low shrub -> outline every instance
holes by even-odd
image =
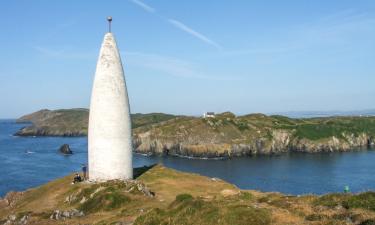
[[[361,208],[370,210],[375,211],[375,192],[365,192],[360,194],[351,196],[351,197],[343,201],[342,206],[348,209],[351,208]]]
[[[309,221],[317,221],[321,220],[325,218],[326,217],[320,214],[311,214],[305,217],[305,219]]]
[[[373,219],[368,219],[363,221],[358,225],[375,225],[375,220]]]
[[[345,199],[349,197],[349,195],[343,194],[335,193],[333,194],[329,194],[318,197],[317,199],[313,201],[313,205],[320,205],[325,206],[331,208],[333,208],[337,206],[342,205],[342,203]]]
[[[174,201],[178,202],[182,202],[184,201],[193,199],[192,195],[188,194],[184,193],[186,194],[180,194],[176,196],[176,200]]]

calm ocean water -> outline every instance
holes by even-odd
[[[192,172],[212,177],[217,177],[232,183],[243,189],[254,189],[264,191],[275,191],[292,194],[303,194],[310,193],[321,194],[331,192],[341,192],[346,184],[353,192],[357,192],[375,189],[375,151],[368,150],[358,152],[319,154],[286,154],[275,156],[263,156],[239,158],[228,160],[203,160],[172,157],[148,157],[134,154],[134,167],[157,163],[161,163],[168,167],[183,171]],[[0,120],[0,196],[4,196],[8,191],[15,190],[19,191],[39,185],[79,170],[82,163],[87,163],[87,137],[70,138],[58,137],[15,137],[11,135],[26,124],[17,124],[12,120]],[[58,153],[58,148],[65,143],[69,144],[75,154],[69,156],[65,156]]]

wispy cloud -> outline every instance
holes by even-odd
[[[156,10],[152,7],[139,0],[129,0],[133,3],[137,5],[146,11],[152,13],[154,13]]]
[[[157,15],[161,18],[166,20],[175,27],[200,40],[220,50],[223,48],[217,43],[203,34],[199,32],[188,26],[182,22],[174,19],[168,18],[166,18],[160,15]],[[150,13],[154,13],[156,12],[155,8],[152,7],[139,0],[128,0],[133,3]]]
[[[358,35],[363,36],[363,32],[374,31],[375,18],[362,13],[358,13],[351,11],[344,11],[324,17],[314,23],[302,25],[299,30],[295,30],[295,37],[303,41],[307,44],[316,43],[335,43],[340,44],[344,43],[352,37],[352,35]]]
[[[168,19],[169,24],[170,23],[179,29],[201,40],[204,42],[213,46],[220,50],[223,48],[218,44],[204,35],[200,33],[189,27],[183,23],[177,20],[172,19]]]
[[[162,73],[166,75],[185,78],[194,79],[214,80],[219,81],[238,80],[238,77],[216,76],[210,76],[205,73],[194,63],[176,58],[157,54],[144,53],[140,52],[123,52],[122,55],[125,55],[127,65],[130,67],[134,66],[139,67],[145,68],[153,71],[157,71]]]
[[[351,51],[356,45],[361,43],[361,40],[370,39],[375,36],[375,17],[365,14],[356,12],[352,10],[346,10],[331,14],[309,23],[298,24],[288,27],[283,27],[279,30],[274,30],[273,33],[278,35],[277,39],[271,38],[270,41],[266,41],[262,43],[257,43],[252,47],[245,47],[240,49],[220,52],[222,53],[212,57],[229,57],[245,55],[270,55],[273,57],[277,55],[293,54],[305,51],[312,51],[318,49],[326,51],[337,49],[336,47],[340,47],[340,50],[348,49]]]
[[[83,53],[71,51],[69,51],[65,49],[54,49],[38,46],[33,46],[31,47],[42,55],[47,56],[45,57],[64,59],[93,59],[97,56],[96,55],[95,53]]]

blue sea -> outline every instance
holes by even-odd
[[[332,192],[342,192],[346,184],[352,192],[375,190],[375,150],[365,150],[344,153],[330,153],[314,154],[294,153],[271,156],[261,156],[238,158],[222,160],[211,160],[191,159],[166,156],[154,156],[150,157],[134,154],[133,162],[135,167],[157,163],[161,163],[168,167],[183,171],[192,172],[207,176],[220,178],[234,184],[243,189],[253,189],[263,191],[272,191],[290,194],[322,194]],[[18,124],[13,120],[0,120],[0,196],[4,196],[8,192],[12,190],[20,191],[37,186],[52,180],[80,170],[80,165],[87,162],[87,137],[17,137],[12,134],[27,124]],[[67,156],[58,153],[59,147],[64,143],[69,144],[74,154]]]

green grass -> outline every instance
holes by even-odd
[[[243,130],[249,129],[249,127],[246,121],[241,120],[236,123],[237,128],[241,131],[245,131]]]
[[[331,208],[333,208],[337,206],[342,205],[343,200],[347,199],[350,196],[346,194],[334,193],[333,194],[329,194],[321,196],[315,200],[313,201],[313,205],[320,205],[325,206]]]
[[[138,217],[134,224],[150,225],[155,224],[184,224],[188,225],[196,224],[219,225],[223,224],[250,225],[263,225],[271,223],[270,212],[264,209],[256,209],[249,205],[233,204],[226,202],[223,200],[218,200],[206,201],[199,198],[194,198],[188,194],[182,194],[177,196],[175,201],[171,203],[167,209],[154,209],[144,215]]]
[[[296,136],[302,138],[306,138],[312,140],[316,140],[330,137],[335,136],[339,138],[343,138],[343,133],[353,133],[356,137],[361,133],[367,133],[371,135],[375,134],[375,117],[333,117],[331,118],[309,119],[304,123],[296,125]]]
[[[76,197],[74,202],[72,204],[76,206],[80,210],[84,211],[86,213],[93,213],[99,211],[107,211],[120,208],[124,206],[132,200],[129,196],[142,194],[140,192],[136,187],[136,184],[127,184],[121,181],[109,181],[102,183],[96,183],[78,190],[75,189],[68,194],[72,194],[76,193]],[[86,200],[82,204],[81,202],[82,198]]]
[[[157,113],[144,114],[136,113],[138,114],[133,114],[131,115],[132,123],[132,128],[136,128],[138,127],[145,126],[161,122],[166,121],[177,117],[174,115],[169,114]]]
[[[94,194],[92,198],[88,198],[84,203],[79,206],[79,210],[81,210],[86,213],[91,213],[96,212],[102,210],[107,211],[120,208],[121,207],[130,202],[131,200],[126,194],[112,187],[108,187]]]
[[[312,140],[316,140],[330,137],[335,136],[342,139],[342,135],[341,130],[336,127],[322,124],[303,124],[301,125],[297,125],[296,127],[297,133],[296,131],[296,136],[300,138],[304,138]]]
[[[254,198],[252,194],[248,192],[241,192],[239,196],[240,199],[245,200],[252,200]]]
[[[288,197],[278,194],[271,193],[266,196],[263,197],[258,200],[258,201],[262,203],[266,203],[280,208],[290,208],[292,204],[289,200],[289,197]]]

